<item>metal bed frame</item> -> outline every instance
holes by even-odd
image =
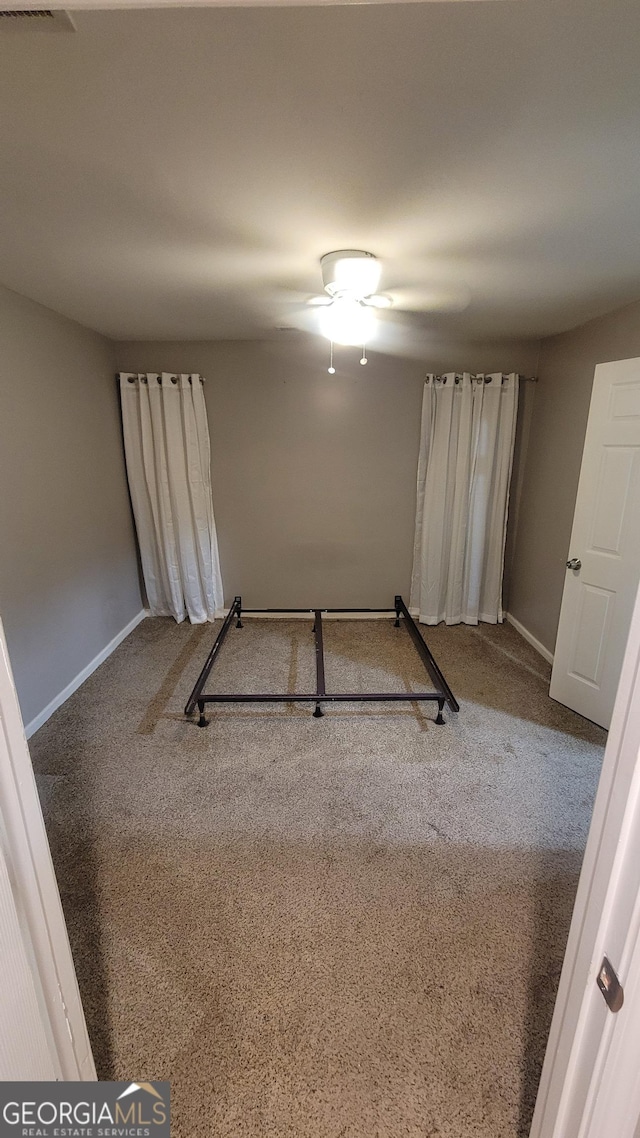
[[[401,617],[424,665],[434,685],[435,691],[426,692],[372,693],[334,693],[326,691],[322,618],[323,614],[340,613],[374,614],[392,612],[388,609],[342,609],[338,608],[294,609],[243,609],[241,596],[236,596],[221,627],[185,707],[185,716],[191,716],[197,705],[199,712],[198,727],[206,727],[208,722],[204,714],[206,704],[229,703],[280,703],[303,702],[315,704],[314,717],[323,716],[322,702],[438,702],[438,712],[435,724],[444,725],[443,709],[446,702],[452,712],[459,712],[459,705],[401,596],[394,597],[395,627],[399,628]],[[316,673],[316,691],[306,693],[232,693],[213,694],[205,693],[205,686],[234,619],[238,628],[242,628],[242,613],[246,615],[308,613],[314,622]]]

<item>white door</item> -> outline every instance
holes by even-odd
[[[529,1138],[638,1138],[636,1128],[640,1115],[640,848],[640,591],[630,623],[630,630],[576,900],[531,1130]],[[619,1011],[610,1010],[596,982],[605,954],[624,987],[624,1001]]]
[[[640,360],[635,359],[597,365],[596,369],[572,531],[550,691],[550,696],[604,727],[609,728],[640,572]]]

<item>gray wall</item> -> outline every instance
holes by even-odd
[[[550,651],[554,651],[582,455],[595,366],[599,363],[640,356],[640,301],[570,331],[542,341],[538,369],[539,380],[535,394],[518,516],[514,550],[510,568],[508,610]]]
[[[0,607],[24,720],[29,723],[109,642],[141,609],[135,545],[122,454],[120,421],[112,346],[103,338],[33,302],[0,287],[0,541]]]
[[[397,591],[408,596],[412,556],[416,476],[423,378],[426,371],[458,370],[534,372],[538,345],[531,342],[484,344],[447,344],[421,362],[370,353],[367,367],[358,365],[358,349],[340,349],[335,377],[327,375],[328,343],[294,333],[276,341],[250,342],[119,343],[116,347],[118,368],[127,371],[197,371],[204,375],[212,445],[213,491],[226,600],[240,592],[248,603],[258,606],[305,605],[385,606]]]

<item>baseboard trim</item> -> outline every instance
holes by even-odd
[[[554,655],[523,625],[511,614],[505,611],[504,617],[507,622],[511,624],[522,637],[549,663],[553,665]]]
[[[26,738],[29,739],[111,654],[137,626],[144,619],[149,615],[148,610],[143,609],[128,623],[60,693],[36,716],[25,727]]]

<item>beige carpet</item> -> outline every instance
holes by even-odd
[[[510,1138],[527,1134],[602,753],[604,733],[547,698],[547,666],[509,626],[424,630],[462,708],[443,728],[432,724],[433,709],[412,705],[336,705],[317,721],[303,705],[222,708],[205,731],[183,720],[181,710],[210,645],[214,629],[147,619],[32,740],[32,750],[99,1073],[102,1077],[171,1079],[175,1138]],[[217,689],[303,687],[314,678],[310,623],[251,621],[229,634]],[[387,623],[326,622],[328,685],[420,689],[425,677],[407,633]]]

